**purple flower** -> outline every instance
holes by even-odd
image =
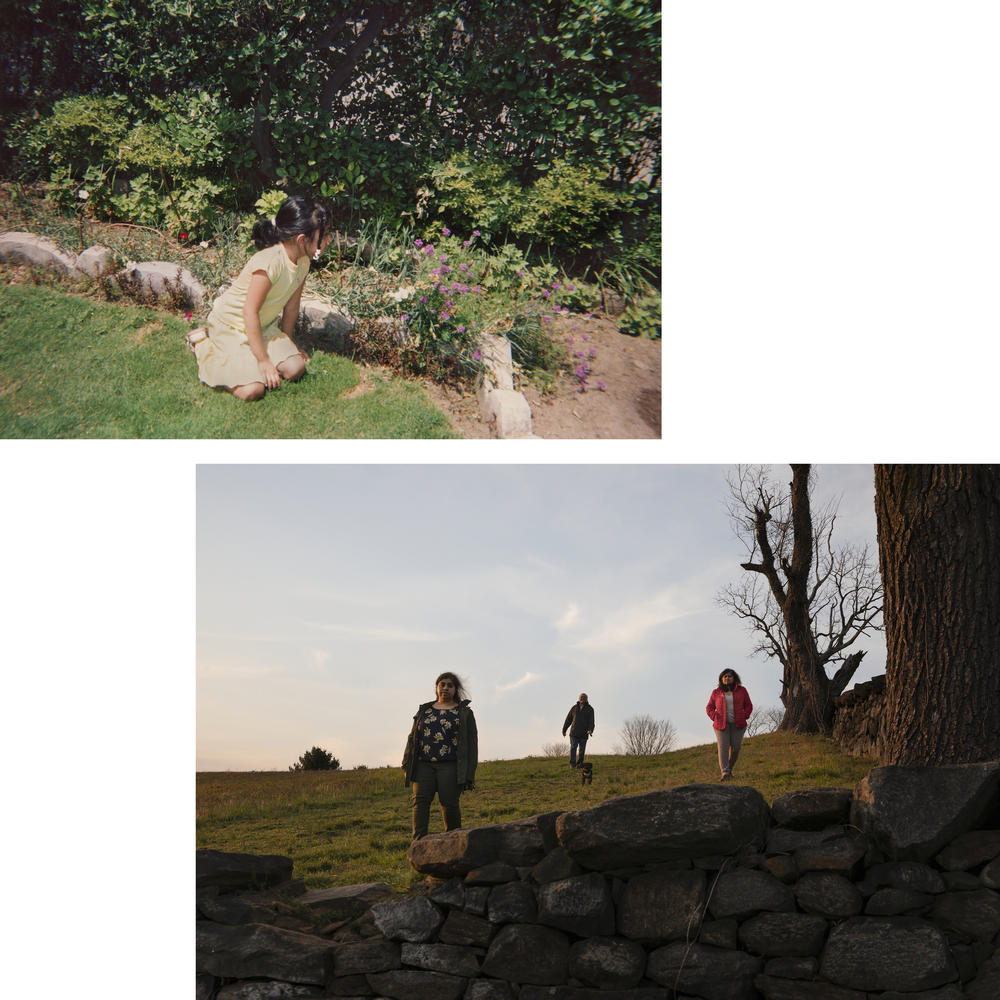
[[[463,272],[467,272],[468,270],[468,264],[464,263],[463,262],[460,266],[460,270]]]
[[[427,303],[427,297],[425,296],[421,296],[420,301],[423,305]]]
[[[442,265],[440,270],[442,274],[448,274],[452,273],[452,269],[447,265]]]
[[[589,341],[590,338],[588,334],[583,334],[581,338],[585,341]]]
[[[552,317],[548,316],[541,317],[541,318],[543,322],[552,322]]]
[[[551,286],[553,290],[558,290],[561,286],[559,282],[558,281],[554,281]]]
[[[575,286],[571,283],[567,285],[567,290],[571,292],[575,290]]]
[[[428,243],[424,248],[424,253],[429,256],[434,254],[434,246]]]
[[[580,351],[575,353],[575,357],[582,359],[586,356],[583,351]]]
[[[423,240],[419,238],[418,238],[414,240],[414,245],[418,248],[422,247],[423,245]]]
[[[471,246],[471,242],[470,240],[466,240],[462,243],[463,247],[467,248]]]
[[[480,231],[477,229],[472,232],[472,237],[477,237],[481,235]]]
[[[404,323],[408,322],[409,318],[410,318],[408,313],[404,313],[400,315],[400,320]]]
[[[476,285],[477,286],[472,286],[472,289],[471,289],[473,293],[478,294],[482,292],[483,290],[480,286]]]
[[[550,293],[547,289],[542,291],[542,295],[545,299],[546,298],[550,297]]]
[[[463,325],[461,325],[456,328],[458,333],[462,333],[466,332],[466,327]]]
[[[443,254],[439,255],[439,257],[440,262],[445,262],[449,259],[447,254]]]
[[[446,226],[442,231],[442,236],[447,237],[451,235],[451,231]]]
[[[473,355],[472,355],[474,360],[479,361],[482,357],[481,353],[478,349],[473,351]]]
[[[452,317],[446,312],[442,312],[439,318],[441,322],[446,322]]]
[[[451,287],[451,291],[461,293],[463,286],[457,281],[452,283]]]
[[[589,351],[589,356],[590,358],[594,358],[598,355],[596,349],[592,348]]]
[[[600,380],[595,384],[597,384],[597,388],[603,392],[606,388],[606,383]]]
[[[438,268],[436,268],[431,270],[430,274],[433,276],[437,277],[441,274],[441,270]]]

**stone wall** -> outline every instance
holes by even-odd
[[[812,789],[782,795],[770,807],[752,787],[698,784],[610,801],[585,811],[547,814],[507,824],[432,835],[412,844],[408,860],[428,879],[404,896],[378,884],[308,892],[292,880],[290,860],[199,852],[197,1000],[355,997],[411,1000],[660,1000],[670,998],[798,1000],[996,1000],[1000,991],[1000,763],[941,768],[876,767],[855,789]]]
[[[880,675],[867,682],[857,684],[835,700],[832,737],[843,750],[852,755],[879,758],[884,734],[885,675]]]

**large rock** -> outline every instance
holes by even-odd
[[[850,808],[853,792],[849,789],[823,788],[795,790],[777,797],[772,804],[771,809],[774,822],[780,826],[803,830],[816,830],[833,825],[846,823],[849,817]]]
[[[189,270],[171,262],[163,261],[151,261],[149,262],[128,262],[120,273],[123,279],[136,287],[139,292],[158,298],[174,298],[181,304],[188,304],[196,308],[200,307],[206,298],[207,291]]]
[[[329,996],[321,987],[300,985],[275,981],[246,981],[222,987],[215,996],[215,1000],[310,1000]]]
[[[538,985],[554,985],[564,983],[567,977],[569,954],[569,940],[565,934],[553,928],[534,925],[512,925],[502,928],[491,944],[481,969],[485,975],[509,980],[513,982]]]
[[[507,884],[494,887],[489,894],[487,909],[488,917],[491,923],[499,924],[510,923],[533,923],[537,916],[537,904],[535,896],[530,886],[523,882],[512,882]]]
[[[766,957],[799,957],[819,955],[822,950],[828,927],[827,921],[820,916],[793,912],[779,913],[761,913],[741,924],[739,932],[740,942],[749,952]]]
[[[928,860],[959,835],[973,829],[996,802],[1000,773],[1000,762],[933,767],[889,766],[875,768],[857,785],[851,811],[851,822],[867,831],[875,843],[893,860]]]
[[[314,293],[303,295],[300,305],[300,321],[310,335],[328,341],[338,352],[345,353],[350,343],[350,335],[356,325],[356,320],[346,310],[324,297]]]
[[[936,859],[938,865],[948,871],[968,871],[1000,856],[1000,830],[977,830],[959,836],[940,852]]]
[[[648,958],[646,974],[647,978],[682,995],[693,995],[704,1000],[757,1000],[753,979],[761,970],[762,960],[739,951],[729,951],[699,944],[688,946],[682,942],[674,942],[653,951]]]
[[[936,988],[957,980],[957,971],[945,937],[937,927],[920,918],[903,916],[894,918],[878,917],[853,917],[831,929],[821,960],[820,975],[836,984],[859,990],[873,991],[895,989],[911,992]]]
[[[342,886],[306,892],[297,901],[320,913],[330,920],[355,918],[366,912],[375,903],[392,897],[395,891],[386,883],[367,883],[356,885]]]
[[[26,232],[0,233],[0,261],[47,269],[51,268],[71,276],[76,272],[76,258],[66,254],[52,241]]]
[[[628,989],[637,985],[644,974],[646,963],[646,952],[638,943],[619,937],[594,937],[574,943],[570,951],[569,972],[572,977],[588,985],[604,990],[615,990]]]
[[[657,944],[678,939],[685,939],[697,929],[702,918],[706,897],[707,877],[704,871],[662,868],[630,878],[618,901],[618,932],[633,940],[651,944]]]
[[[232,890],[257,889],[279,885],[292,879],[293,859],[277,855],[256,855],[200,849],[196,853],[196,887],[200,889],[210,886],[218,887],[222,891]]]
[[[864,906],[864,900],[861,893],[852,881],[840,874],[831,872],[808,872],[794,886],[795,899],[801,909],[808,913],[816,914],[829,919],[843,919],[860,914]]]
[[[332,978],[335,960],[333,944],[322,938],[266,925],[225,926],[206,921],[196,921],[196,971],[210,973],[215,976],[239,979],[266,978],[304,984],[325,985]]]
[[[335,944],[335,974],[337,978],[389,971],[401,967],[401,948],[400,944],[377,937],[365,941]]]
[[[383,973],[372,974],[367,977],[371,986],[380,996],[394,1000],[462,1000],[467,984],[466,979],[435,972],[408,970],[396,970]]]
[[[763,843],[769,820],[768,806],[760,793],[749,787],[694,784],[637,796],[611,799],[592,809],[565,813],[557,819],[556,829],[559,840],[567,853],[585,868],[611,870],[712,854],[733,854],[746,844]]]
[[[795,910],[795,897],[792,889],[766,872],[747,869],[738,869],[720,874],[708,905],[709,910],[716,919],[733,918],[742,919],[760,911],[787,912]]]
[[[421,969],[469,978],[478,976],[481,964],[472,949],[440,943],[412,944],[402,944],[401,958],[403,964]]]
[[[441,910],[425,897],[378,903],[373,906],[371,911],[377,928],[387,939],[419,943],[433,940],[445,918]]]
[[[506,824],[450,831],[426,836],[414,842],[409,849],[407,856],[410,863],[418,872],[440,878],[463,877],[469,873],[497,861],[516,867],[529,867],[538,863],[546,854],[541,817],[532,817],[527,819]]]
[[[547,883],[538,890],[537,922],[582,936],[606,936],[615,932],[615,910],[608,884],[604,877],[596,872],[555,882]]]
[[[929,915],[930,919],[948,931],[976,940],[990,942],[1000,930],[1000,893],[986,887],[973,891],[949,892],[933,897],[933,905]]]
[[[834,985],[826,982],[783,978],[775,975],[764,974],[756,976],[754,982],[759,994],[767,1000],[867,1000],[867,993]],[[921,995],[920,1000],[929,1000]]]
[[[80,272],[94,278],[103,275],[110,275],[114,269],[114,252],[109,248],[97,245],[86,249],[76,258],[75,267]]]

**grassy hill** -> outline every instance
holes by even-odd
[[[291,856],[295,872],[311,889],[381,880],[402,891],[419,878],[404,858],[410,842],[410,800],[399,767],[335,772],[206,772],[197,774],[197,847],[230,851]],[[692,747],[655,757],[594,756],[594,783],[583,787],[566,760],[536,757],[481,762],[474,792],[462,794],[463,822],[466,827],[496,824],[545,812],[587,809],[607,799],[699,782],[717,782],[719,774],[715,744]],[[755,786],[769,803],[786,791],[811,787],[853,787],[877,762],[848,756],[827,738],[773,733],[745,740],[733,783]],[[436,801],[431,814],[431,833],[443,829]]]

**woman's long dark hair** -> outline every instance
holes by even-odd
[[[308,198],[301,196],[290,196],[280,207],[274,220],[262,219],[255,224],[252,233],[252,238],[257,248],[261,250],[287,240],[291,240],[301,234],[311,239],[317,231],[323,237],[330,227],[329,214],[324,206]]]
[[[722,686],[722,677],[727,673],[732,674],[735,683],[734,688],[740,686],[741,686],[741,680],[739,674],[731,668],[725,668],[720,673],[718,680],[718,685],[720,689]]]
[[[455,698],[458,703],[467,700],[467,694],[465,690],[463,681],[457,675],[449,671],[447,671],[440,674],[435,681],[435,694],[437,691],[437,684],[443,679],[450,679],[453,683],[455,687]]]

